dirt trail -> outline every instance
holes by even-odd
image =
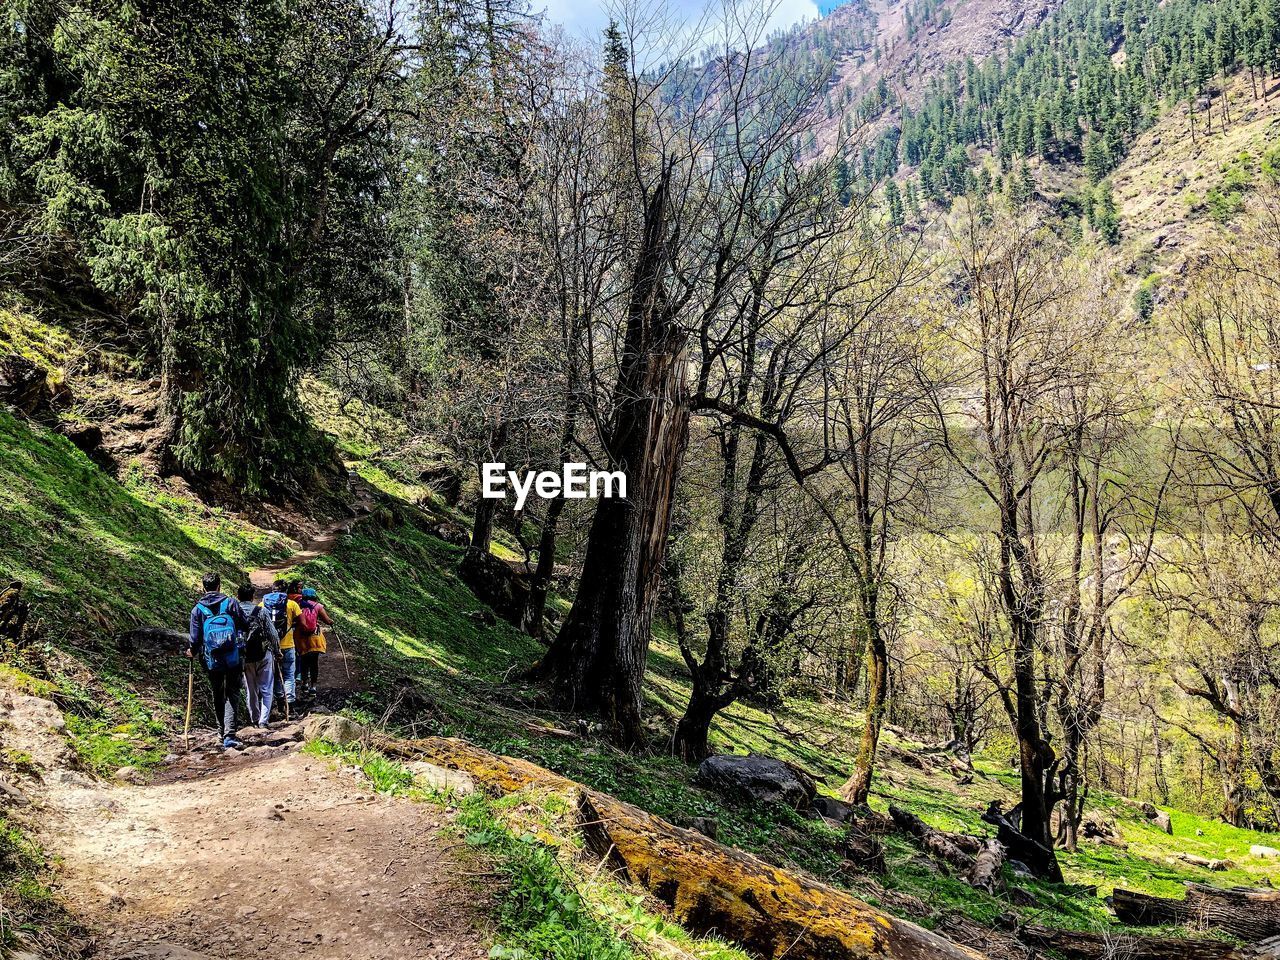
[[[183,753],[179,734],[169,763],[146,785],[103,784],[66,768],[68,753],[52,703],[5,690],[0,700],[10,721],[29,713],[27,746],[44,762],[40,824],[43,843],[62,860],[61,887],[67,905],[96,935],[88,956],[105,960],[221,960],[306,955],[329,960],[460,960],[487,956],[489,895],[458,855],[461,846],[445,828],[453,813],[432,806],[378,796],[355,770],[337,770],[332,760],[301,753],[301,727],[297,722],[243,734],[245,750],[222,752],[213,730],[193,730],[192,750]],[[356,686],[333,640],[320,672],[321,709],[337,707]],[[331,550],[349,521],[327,528],[289,560],[252,574],[254,584],[269,583],[276,572]]]
[[[92,956],[109,960],[150,957],[245,958],[288,954],[350,960],[396,958],[478,958],[487,955],[483,906],[487,898],[454,855],[456,845],[442,829],[451,815],[439,808],[377,796],[351,772],[335,771],[332,761],[299,752],[290,729],[251,739],[245,752],[222,753],[208,734],[194,752],[167,770],[160,781],[144,787],[103,786],[74,779],[50,791],[47,840],[63,860],[62,888],[66,901],[99,934]]]

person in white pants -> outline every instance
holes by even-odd
[[[243,668],[249,725],[266,728],[269,723],[275,684],[274,674],[276,655],[279,650],[279,639],[271,618],[262,607],[254,603],[254,588],[250,585],[244,585],[236,592],[241,610],[250,626],[245,636]]]

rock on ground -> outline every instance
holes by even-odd
[[[717,755],[705,759],[697,769],[696,782],[722,794],[784,805],[796,810],[809,809],[817,788],[808,777],[782,761],[762,756]]]

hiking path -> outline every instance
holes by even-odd
[[[377,794],[359,771],[302,750],[302,720],[242,732],[243,750],[223,751],[213,729],[195,729],[187,751],[179,731],[164,765],[148,783],[101,782],[74,769],[55,705],[13,690],[0,690],[11,726],[7,740],[26,746],[44,771],[37,794],[41,840],[60,861],[60,894],[89,932],[86,955],[101,960],[241,960],[292,955],[337,960],[457,960],[487,957],[490,892],[461,852],[466,847],[448,827],[457,811]],[[358,673],[346,670],[345,653],[332,641],[321,666],[319,714],[337,708],[358,683]],[[292,557],[252,574],[256,586],[269,585],[276,574],[331,550],[352,521],[323,528]],[[197,695],[208,696],[203,677],[196,677]]]

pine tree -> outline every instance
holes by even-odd
[[[885,200],[889,216],[889,220],[892,225],[900,227],[905,223],[903,203],[900,190],[896,182],[890,178],[885,189]]]

